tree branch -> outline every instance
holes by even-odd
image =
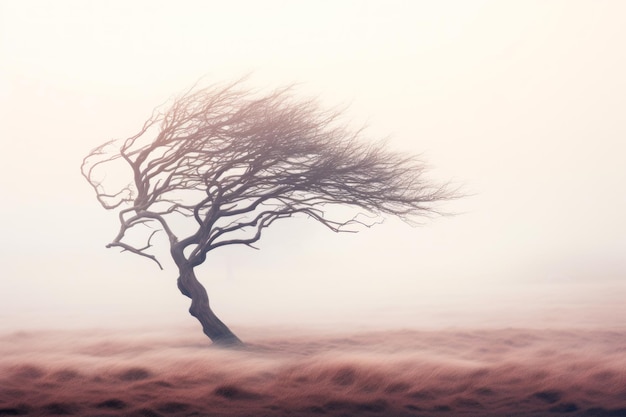
[[[415,158],[389,151],[383,143],[367,143],[362,129],[350,130],[341,121],[342,111],[320,109],[314,99],[299,100],[292,96],[292,85],[263,95],[242,88],[239,80],[223,86],[193,87],[177,98],[164,110],[156,109],[137,134],[121,142],[109,141],[94,149],[82,160],[81,171],[94,190],[101,205],[108,210],[120,210],[120,230],[112,245],[156,261],[155,256],[147,253],[153,233],[147,238],[148,246],[140,248],[124,242],[126,232],[134,226],[154,220],[167,236],[176,262],[201,262],[209,251],[225,245],[240,244],[251,246],[260,239],[263,230],[279,219],[304,214],[336,232],[351,232],[381,223],[384,215],[396,216],[410,223],[417,217],[441,214],[437,208],[438,202],[460,197],[458,190],[451,190],[448,184],[437,186],[424,179],[425,165]],[[96,175],[114,162],[125,164],[130,170],[129,184],[110,191],[105,190],[105,179]],[[320,208],[334,205],[352,207],[356,213],[347,221],[333,218],[332,211]],[[189,245],[197,245],[186,259],[183,254]],[[150,133],[157,129],[156,137],[150,138]],[[364,213],[370,216],[365,220],[360,215]]]

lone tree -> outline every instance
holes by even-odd
[[[335,232],[353,232],[360,226],[370,227],[385,213],[405,220],[435,212],[434,203],[454,196],[444,187],[435,186],[423,179],[424,165],[414,157],[391,152],[381,144],[363,142],[361,131],[352,131],[340,122],[341,111],[321,109],[315,101],[295,99],[289,87],[261,95],[244,89],[238,81],[228,85],[193,88],[174,100],[172,105],[164,111],[157,108],[136,135],[122,141],[109,141],[91,151],[83,160],[81,172],[96,192],[98,201],[106,210],[118,210],[120,230],[108,247],[115,247],[152,260],[163,270],[160,261],[151,250],[153,237],[161,230],[168,239],[170,256],[178,269],[178,289],[192,301],[189,312],[201,322],[204,333],[217,345],[238,345],[243,342],[211,311],[206,290],[195,276],[194,269],[205,261],[208,252],[227,245],[252,245],[260,239],[264,230],[277,220],[298,216],[312,218]],[[337,217],[333,206],[353,207],[355,216],[349,219]],[[128,175],[120,184],[112,184],[111,171]],[[141,239],[129,231],[139,228]]]

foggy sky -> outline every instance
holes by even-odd
[[[337,1],[305,2],[271,1],[196,2],[0,1],[0,198],[0,267],[0,327],[20,328],[41,321],[57,326],[142,322],[189,320],[186,300],[175,287],[176,269],[161,271],[147,260],[104,247],[116,234],[116,217],[101,208],[79,170],[82,157],[105,140],[133,135],[155,107],[202,78],[211,82],[229,81],[251,72],[250,87],[269,88],[296,82],[301,96],[318,96],[324,105],[349,105],[347,115],[356,128],[366,123],[368,137],[386,138],[393,149],[423,155],[433,181],[459,184],[468,197],[443,206],[457,215],[427,220],[417,229],[394,219],[355,235],[337,235],[305,219],[284,222],[267,231],[258,251],[234,247],[213,252],[199,271],[217,313],[228,322],[251,324],[331,321],[408,326],[463,325],[469,320],[502,326],[525,324],[622,324],[617,309],[626,294],[626,194],[625,190],[626,38],[626,3],[615,1]],[[577,311],[565,319],[561,311]]]

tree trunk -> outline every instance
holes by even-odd
[[[230,347],[243,345],[243,343],[210,309],[208,296],[206,291],[202,284],[197,280],[192,267],[180,268],[180,275],[178,279],[178,287],[183,294],[191,299],[191,305],[189,309],[190,314],[199,320],[203,328],[203,332],[217,345]]]

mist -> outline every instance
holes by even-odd
[[[146,2],[0,1],[0,232],[0,415],[398,415],[551,415],[626,416],[624,351],[626,282],[625,164],[626,50],[625,3],[582,1],[320,1]],[[79,169],[83,156],[103,142],[135,135],[154,108],[198,82],[229,82],[248,74],[251,88],[265,90],[294,83],[297,97],[317,97],[323,106],[346,108],[347,122],[373,140],[385,139],[392,150],[419,156],[429,166],[428,179],[460,188],[465,197],[441,205],[446,214],[412,226],[394,218],[355,234],[336,234],[302,217],[274,224],[259,243],[259,250],[232,248],[213,251],[197,271],[215,311],[250,347],[234,353],[213,348],[188,312],[188,300],[176,289],[176,270],[167,260],[166,246],[159,247],[165,271],[144,259],[104,247],[118,233],[117,217],[101,209]]]

